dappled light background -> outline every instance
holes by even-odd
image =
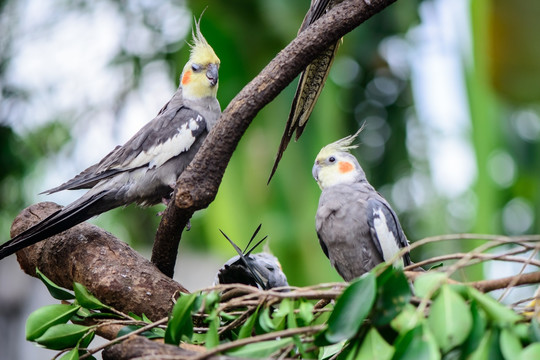
[[[267,248],[279,258],[291,285],[301,286],[340,280],[320,249],[313,224],[320,191],[311,176],[312,162],[321,147],[354,132],[366,122],[355,153],[373,185],[388,199],[398,214],[411,242],[429,236],[460,232],[473,232],[515,235],[540,232],[540,147],[540,54],[539,29],[540,3],[523,0],[508,2],[500,0],[445,0],[401,1],[397,2],[345,36],[326,85],[301,140],[290,144],[270,185],[266,185],[295,90],[296,81],[258,114],[237,148],[228,167],[216,200],[205,210],[196,213],[182,239],[176,276],[191,290],[211,285],[216,269],[235,253],[218,228],[243,248],[259,223],[263,223],[259,238],[268,234]],[[202,32],[221,59],[219,99],[223,108],[295,36],[310,0],[164,1],[66,1],[10,0],[0,2],[0,241],[8,240],[10,223],[20,210],[34,202],[50,200],[65,205],[82,194],[74,191],[46,196],[37,194],[68,179],[105,156],[115,145],[123,143],[155,115],[176,89],[180,72],[188,57],[192,21],[206,9],[201,24]],[[93,222],[133,245],[138,251],[149,254],[163,205],[144,210],[130,206],[98,216]],[[11,310],[21,304],[10,293],[11,284],[20,274],[14,261],[0,263],[0,302],[10,301]],[[472,249],[474,243],[448,243],[420,249],[411,254],[415,260],[447,252]],[[481,278],[486,269],[478,268],[466,275],[471,279]],[[517,269],[486,270],[513,272]]]

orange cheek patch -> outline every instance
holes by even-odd
[[[188,71],[183,75],[182,80],[182,84],[185,85],[188,83],[189,83],[191,77],[191,73],[192,72]]]
[[[338,163],[339,171],[342,173],[347,173],[353,170],[354,168],[354,166],[350,163],[345,161],[341,161]]]

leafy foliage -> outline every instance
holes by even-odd
[[[281,356],[326,359],[485,359],[489,358],[512,359],[537,358],[540,354],[540,326],[536,318],[528,319],[471,286],[451,283],[445,274],[432,271],[417,276],[412,287],[403,271],[383,264],[350,284],[334,283],[305,288],[295,288],[288,291],[265,291],[239,284],[225,285],[192,294],[180,294],[169,318],[153,323],[144,315],[122,314],[103,304],[80,284],[74,284],[76,300],[72,303],[46,306],[31,314],[27,322],[27,339],[50,349],[67,351],[62,358],[73,359],[86,352],[98,324],[127,324],[118,335],[116,342],[136,333],[149,338],[162,338],[169,344],[186,343],[205,346],[207,354],[224,354],[235,357],[262,358]],[[57,287],[41,273],[40,277],[54,295],[58,293]],[[97,350],[90,350],[87,357]]]

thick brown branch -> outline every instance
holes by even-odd
[[[181,285],[161,273],[153,264],[133,250],[125,243],[117,239],[111,234],[91,224],[82,223],[70,229],[18,252],[17,257],[22,270],[32,276],[36,276],[35,269],[38,268],[56,284],[69,289],[73,288],[73,282],[79,282],[103,302],[125,313],[145,314],[151,319],[156,320],[167,316],[172,308],[172,297],[177,291],[188,292]],[[11,237],[15,236],[62,207],[52,202],[43,202],[31,206],[22,211],[14,221],[11,230]]]
[[[174,200],[169,206],[160,224],[154,245],[153,254],[154,263],[167,275],[172,276],[182,230],[195,211],[205,208],[214,200],[227,165],[239,141],[255,116],[264,106],[270,102],[319,54],[346,34],[397,0],[347,0],[333,8],[324,16],[302,32],[265,67],[258,76],[242,89],[225,110],[194,159],[178,180]]]

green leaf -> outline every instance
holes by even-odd
[[[490,347],[492,340],[492,334],[493,336],[492,330],[487,330],[479,344],[477,348],[468,358],[468,360],[491,360],[490,353]]]
[[[385,341],[378,332],[375,328],[371,328],[364,339],[362,343],[359,351],[355,359],[358,360],[369,360],[373,359],[382,360],[390,360],[394,353],[394,348]]]
[[[87,290],[85,286],[79,283],[74,282],[73,286],[75,294],[76,299],[79,304],[85,308],[94,310],[108,308],[106,305],[101,302]]]
[[[220,318],[216,315],[218,314],[214,314],[214,315],[210,317],[210,323],[205,338],[205,348],[210,349],[215,347],[220,344],[219,343],[219,338],[218,331],[220,323]]]
[[[501,326],[505,326],[512,325],[523,318],[517,314],[512,310],[506,307],[495,300],[488,295],[482,293],[475,289],[471,287],[469,289],[469,294],[472,299],[476,300],[478,304],[486,313],[490,319],[496,323]]]
[[[315,305],[307,301],[301,300],[300,301],[298,317],[298,320],[302,321],[301,322],[301,326],[309,326],[314,319],[313,309]]]
[[[193,326],[191,316],[192,309],[197,296],[196,294],[181,294],[174,307],[165,332],[165,343],[169,344],[178,345],[180,342],[183,336],[191,337],[193,333]]]
[[[505,359],[514,359],[515,355],[521,352],[523,348],[519,339],[514,333],[507,328],[503,328],[501,332],[499,339],[501,352]]]
[[[266,333],[271,332],[275,330],[275,327],[273,322],[269,314],[270,310],[270,307],[266,307],[264,308],[263,308],[258,319],[259,321],[259,325],[262,331],[262,332]]]
[[[93,339],[94,339],[95,333],[96,332],[92,331],[81,339],[78,344],[78,347],[83,348],[88,348]]]
[[[62,288],[57,285],[53,282],[47,277],[36,267],[36,273],[38,277],[44,284],[47,288],[49,292],[52,297],[58,300],[69,300],[76,299],[74,295]]]
[[[316,345],[322,346],[338,342],[350,338],[356,334],[371,309],[375,299],[376,290],[375,275],[371,272],[364,275],[347,287],[337,301],[333,311],[328,320],[328,327],[316,337],[315,341]]]
[[[540,342],[540,324],[536,318],[535,317],[531,319],[529,334],[531,341],[536,342]]]
[[[473,300],[470,304],[470,308],[472,319],[472,327],[468,337],[462,346],[462,355],[464,359],[469,355],[473,353],[478,347],[484,335],[486,330],[487,322],[486,316],[482,309],[480,309],[477,302]]]
[[[55,325],[66,323],[78,310],[81,307],[77,305],[57,304],[53,304],[42,307],[31,313],[28,318],[26,324],[26,339],[29,341],[34,341],[46,332],[46,330]]]
[[[75,346],[91,328],[86,326],[75,324],[60,324],[51,327],[41,336],[34,341],[44,346],[49,349],[60,350]]]
[[[228,355],[236,357],[255,358],[266,358],[280,349],[289,345],[293,343],[293,338],[284,338],[286,339],[273,340],[249,344],[233,350],[227,352],[227,356]]]
[[[273,313],[273,322],[275,331],[279,331],[284,329],[286,324],[286,319],[289,313],[292,306],[292,303],[290,299],[284,299],[280,304],[278,310]]]
[[[76,347],[71,350],[63,355],[59,360],[78,360],[79,358],[79,349],[80,348]]]
[[[419,326],[402,335],[395,341],[395,352],[392,360],[439,360],[441,357],[436,341],[433,336],[429,331],[429,328],[425,326]]]
[[[444,353],[461,344],[467,339],[472,327],[472,316],[469,308],[461,296],[452,291],[448,285],[443,285],[438,296],[433,301],[428,319],[428,324],[437,342]]]
[[[341,351],[344,346],[345,342],[346,341],[342,341],[342,342],[319,348],[319,354],[318,359],[320,360],[324,360],[334,356],[336,354]]]
[[[415,307],[411,304],[407,304],[403,310],[391,321],[391,327],[399,333],[402,334],[407,332],[416,327],[422,323],[424,319],[423,315],[417,312]]]
[[[540,359],[540,343],[537,342],[529,345],[521,352],[517,358],[519,360],[523,360]]]
[[[219,292],[215,291],[212,291],[212,292],[205,294],[205,312],[210,314],[217,304],[219,304],[220,296]]]
[[[252,332],[258,316],[259,308],[258,306],[257,308],[254,312],[246,321],[241,327],[238,335],[238,339],[241,339],[246,338],[252,336]]]
[[[377,277],[377,295],[373,311],[373,318],[372,320],[375,325],[380,326],[388,324],[398,315],[409,302],[411,295],[410,287],[408,281],[403,272],[402,269],[396,269],[392,267],[387,267],[384,272]]]
[[[429,297],[431,298],[436,292],[439,287],[447,281],[447,275],[443,273],[437,272],[426,272],[415,279],[414,284],[414,289],[415,295],[421,298]]]

